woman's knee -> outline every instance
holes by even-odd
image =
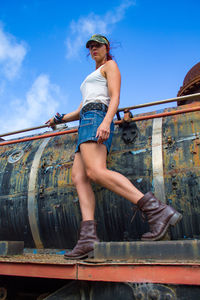
[[[83,173],[77,170],[73,170],[72,168],[72,181],[75,186],[81,183],[88,181],[88,176],[87,178],[86,173]]]
[[[103,170],[102,168],[94,167],[90,167],[86,168],[86,173],[88,178],[94,182],[98,182],[97,183],[101,181],[103,174]]]

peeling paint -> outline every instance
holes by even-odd
[[[143,179],[141,178],[140,178],[136,180],[138,181],[136,182],[141,183]]]
[[[73,161],[77,138],[77,134],[68,135],[55,137],[49,142],[42,155],[37,173],[36,186],[36,198],[38,210],[38,226],[41,238],[45,248],[69,249],[73,247],[77,240],[81,216],[77,193],[71,178]],[[200,130],[200,112],[191,113],[163,118],[162,144],[164,180],[166,199],[170,199],[171,205],[183,214],[183,219],[176,227],[171,230],[173,239],[192,238],[200,238],[200,145],[198,137]],[[27,195],[30,170],[35,155],[41,142],[39,140],[12,146],[0,146],[0,240],[25,240],[25,247],[34,247],[28,220],[27,205]],[[111,151],[108,156],[107,163],[109,169],[122,173],[140,190],[144,193],[155,190],[152,171],[152,120],[137,121],[138,136],[133,143],[125,144],[121,137],[122,129],[116,125]],[[138,213],[131,224],[135,206],[121,197],[93,183],[96,198],[96,208],[95,217],[98,224],[97,228],[100,239],[106,241],[127,241],[138,240],[143,233],[148,230],[148,224],[142,222]],[[15,149],[24,150],[24,154],[21,159],[13,164],[9,164],[7,160],[9,156]]]
[[[135,155],[139,154],[143,152],[146,152],[148,150],[146,149],[140,149],[142,150],[131,151],[132,154]]]

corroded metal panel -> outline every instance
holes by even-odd
[[[34,157],[32,166],[31,167],[29,179],[28,194],[28,212],[29,222],[32,234],[35,244],[37,248],[43,248],[43,245],[40,236],[38,224],[38,208],[36,198],[36,181],[38,170],[39,165],[42,154],[46,146],[50,139],[51,138],[46,138],[48,139],[43,140]]]
[[[185,261],[190,262],[188,261],[198,262],[200,259],[200,240],[183,240],[173,241],[158,241],[154,242],[150,241],[119,242],[105,242],[95,243],[94,248],[94,254],[95,260],[102,260],[109,261],[111,260],[116,261],[120,260],[124,261],[125,260],[129,262],[131,261],[136,263],[139,262],[152,262],[156,263],[163,262],[174,262],[176,263],[181,261],[184,264]]]
[[[36,223],[37,233],[44,248],[72,248],[77,241],[79,224],[81,220],[80,208],[76,191],[71,180],[72,167],[77,139],[77,133],[52,137],[42,150],[38,161],[34,179],[34,200],[32,206],[28,206],[28,188],[30,184],[30,174],[36,154],[43,142],[40,140],[0,147],[0,240],[25,240],[25,247],[35,247],[35,241],[31,229],[34,225],[30,216],[34,214]],[[158,131],[157,134],[152,119],[135,122],[135,136],[133,141],[126,137],[126,143],[122,137],[124,132],[122,127],[116,125],[111,151],[108,157],[108,168],[120,172],[130,179],[133,184],[144,193],[152,189],[157,195],[159,184],[155,185],[155,179],[162,183],[162,190],[161,197],[183,213],[183,220],[172,231],[172,238],[175,239],[199,237],[200,231],[199,221],[200,217],[200,201],[199,197],[200,177],[199,169],[200,157],[200,150],[199,135],[200,129],[199,111],[162,118],[162,122],[156,121]],[[141,235],[148,230],[148,224],[142,221],[139,213],[134,216],[135,206],[130,202],[98,185],[93,185],[96,197],[96,217],[98,224],[98,234],[101,240],[108,241],[124,241],[139,240]],[[155,165],[157,155],[159,164]],[[160,138],[157,144],[155,136]],[[165,109],[169,111],[173,109]]]
[[[33,247],[34,245],[30,228],[28,217],[27,203],[28,191],[28,186],[30,170],[32,163],[33,158],[38,147],[41,143],[41,141],[37,141],[33,143],[32,142],[24,143],[2,147],[0,147],[0,217],[0,240],[12,240],[25,241],[25,243]]]
[[[198,111],[193,113],[185,114],[174,116],[170,118],[166,117],[163,126],[163,143],[164,165],[165,191],[168,203],[172,205],[183,214],[183,218],[179,224],[174,228],[172,230],[172,235],[173,239],[182,238],[200,238],[200,161],[200,145],[199,141],[200,125],[200,114]]]

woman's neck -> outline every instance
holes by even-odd
[[[96,70],[101,66],[105,64],[107,61],[105,58],[104,60],[103,60],[99,62],[96,61]]]

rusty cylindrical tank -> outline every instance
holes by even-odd
[[[77,134],[71,134],[0,147],[0,240],[21,240],[25,242],[25,247],[48,248],[55,248],[60,249],[73,247],[77,241],[79,224],[81,219],[78,197],[71,180],[72,167],[77,138]],[[135,186],[144,193],[151,190],[163,201],[170,204],[183,214],[183,219],[171,232],[171,239],[200,238],[200,140],[199,136],[200,128],[200,111],[182,114],[167,117],[133,122],[122,127],[116,125],[111,151],[108,157],[108,168],[123,174],[131,180]],[[142,233],[148,230],[148,224],[142,220],[139,212],[135,214],[135,206],[130,202],[98,185],[93,185],[96,197],[96,217],[98,224],[98,234],[101,240],[108,241],[127,241],[139,239]],[[170,111],[175,109],[169,108],[164,111]],[[183,109],[180,107],[175,110]]]
[[[187,73],[183,81],[183,85],[180,88],[177,95],[178,97],[192,94],[199,93],[200,89],[200,62],[196,64],[187,72]],[[184,101],[185,102],[178,101],[178,105],[190,104],[191,103],[195,101],[196,100],[187,100],[186,102]]]

